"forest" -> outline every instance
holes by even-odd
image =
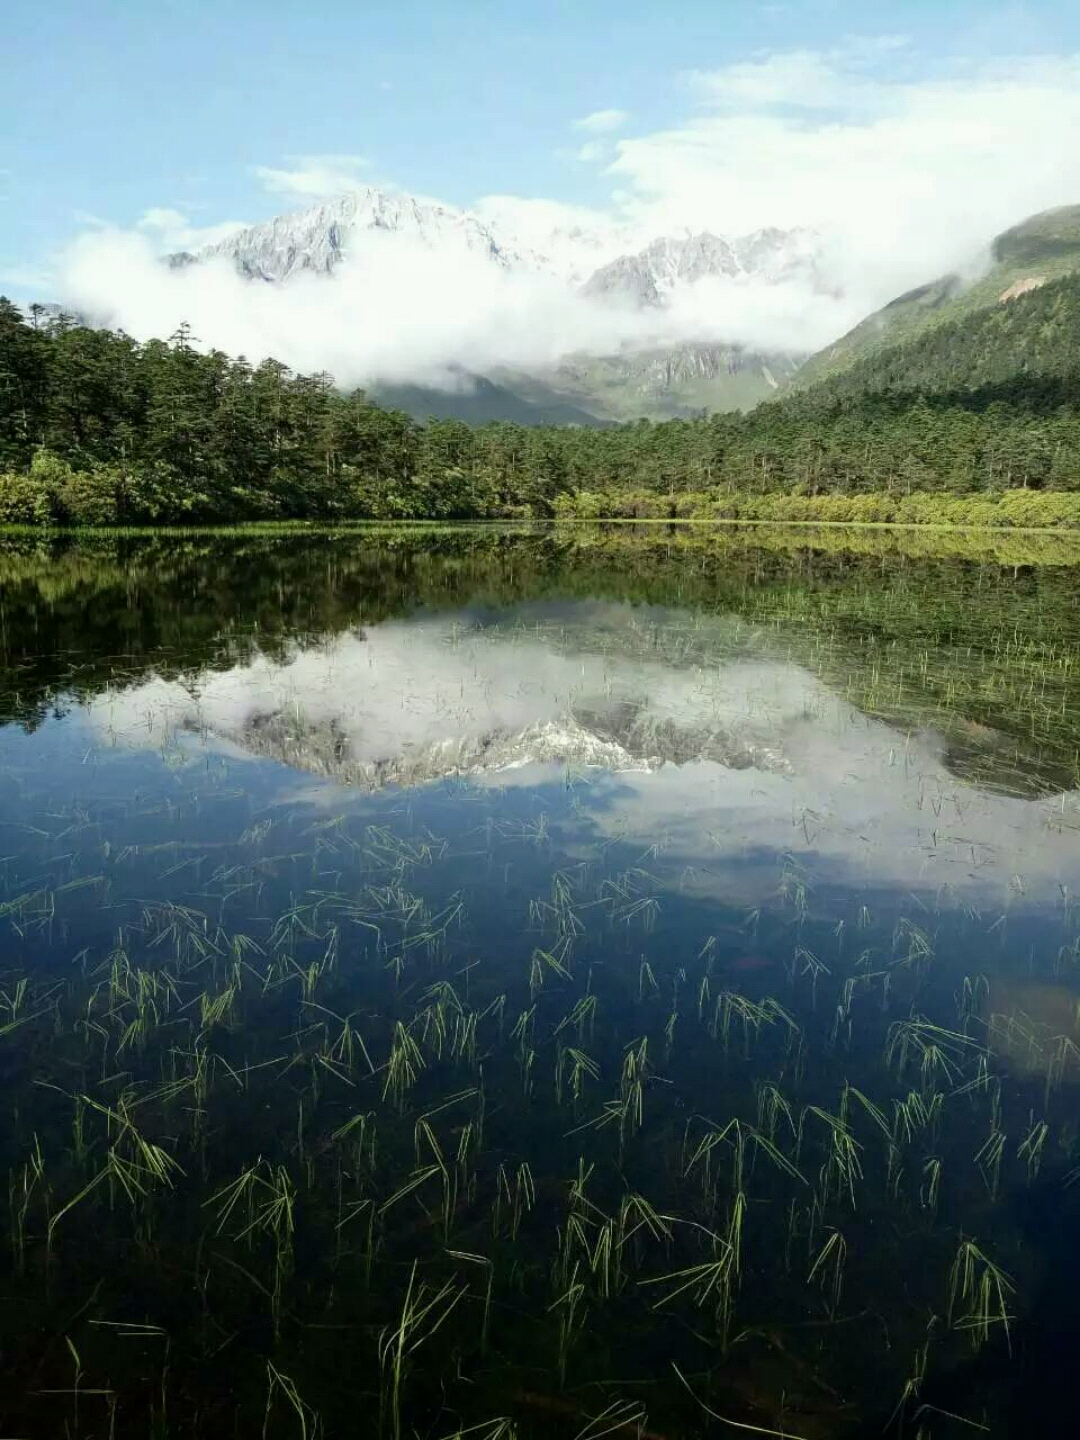
[[[860,520],[1020,525],[1080,523],[1080,276],[1071,275],[864,358],[844,373],[763,404],[750,412],[592,429],[415,419],[374,402],[361,390],[343,394],[329,374],[299,375],[272,359],[256,364],[202,347],[186,326],[167,339],[144,342],[0,299],[0,523],[75,526],[233,523],[257,520],[351,520],[617,517]]]

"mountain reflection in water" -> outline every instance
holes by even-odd
[[[0,1434],[358,1436],[582,1440],[602,1434],[704,1439],[731,1429],[804,1438],[1063,1435],[1073,1422],[1067,1339],[1075,1330],[1080,968],[1080,555],[914,555],[873,536],[574,531],[389,531],[0,542],[0,1161],[8,1178],[8,1225],[0,1246]]]

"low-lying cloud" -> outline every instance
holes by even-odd
[[[807,352],[827,343],[893,295],[951,269],[977,268],[991,235],[1037,210],[1080,199],[1080,57],[1032,57],[984,64],[939,61],[931,72],[894,36],[824,52],[802,51],[757,56],[727,67],[682,77],[687,117],[667,129],[634,135],[626,112],[602,109],[576,122],[579,161],[592,166],[609,204],[589,210],[539,198],[488,197],[475,205],[476,214],[515,241],[555,259],[555,272],[579,268],[574,281],[528,266],[505,269],[453,242],[429,248],[400,236],[361,231],[349,242],[349,258],[328,278],[302,274],[280,286],[245,281],[224,260],[173,270],[160,263],[163,235],[183,233],[184,216],[170,209],[153,211],[133,233],[100,227],[80,237],[67,256],[60,285],[65,304],[140,338],[167,335],[187,320],[202,343],[256,360],[272,355],[300,371],[328,370],[346,385],[409,381],[459,386],[461,369],[484,373],[501,366],[542,369],[576,352],[608,354],[693,341],[740,344],[755,350]],[[823,238],[822,266],[829,284],[711,279],[676,292],[667,308],[643,311],[582,298],[576,280],[619,250],[633,250],[650,238],[708,231],[729,236],[768,226],[814,228]],[[257,172],[265,189],[306,202],[353,183],[366,162],[360,156],[307,156]]]
[[[271,355],[302,372],[327,370],[346,386],[408,382],[459,387],[461,369],[480,374],[499,367],[543,369],[574,353],[602,354],[671,346],[688,339],[777,349],[811,350],[858,318],[858,308],[810,291],[806,285],[708,280],[678,294],[669,308],[645,310],[583,297],[558,276],[498,267],[481,255],[449,246],[433,249],[399,236],[363,235],[331,276],[302,273],[277,286],[245,280],[225,258],[176,269],[167,268],[144,235],[98,230],[82,237],[68,255],[65,299],[81,313],[140,338],[167,336],[187,321],[200,343],[255,361]]]

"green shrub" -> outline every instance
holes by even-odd
[[[788,523],[937,525],[965,528],[1037,528],[1080,527],[1080,493],[1014,489],[999,495],[918,492],[904,495],[872,493],[806,495],[791,493],[748,494],[725,490],[712,493],[686,492],[673,496],[643,491],[583,491],[558,496],[554,503],[556,520],[653,519],[737,520]]]
[[[11,525],[46,525],[52,520],[52,509],[48,490],[36,476],[9,472],[0,472],[0,524]]]
[[[71,524],[81,526],[100,526],[115,525],[120,518],[118,500],[124,488],[125,475],[117,466],[96,466],[89,471],[72,471],[53,489],[53,503],[61,518]]]
[[[180,480],[170,466],[162,461],[153,461],[131,468],[126,474],[124,492],[124,521],[134,523],[166,524],[191,520],[191,509],[199,498],[186,491]]]
[[[73,473],[71,466],[59,456],[45,449],[37,449],[32,458],[30,468],[30,476],[50,494],[54,493],[69,480]]]

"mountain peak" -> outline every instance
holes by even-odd
[[[675,288],[709,278],[751,276],[773,281],[799,274],[811,278],[819,245],[811,232],[770,228],[730,239],[705,230],[655,238],[639,250],[617,251],[618,229],[599,222],[595,228],[553,216],[550,226],[521,226],[513,202],[482,207],[484,214],[403,193],[366,185],[244,229],[190,256],[184,253],[167,257],[173,267],[220,258],[228,259],[246,278],[280,282],[300,273],[330,274],[371,235],[395,235],[430,248],[456,247],[502,268],[554,275],[592,295],[644,306],[656,306]]]
[[[366,185],[242,230],[195,254],[172,255],[166,262],[177,268],[215,260],[229,262],[244,278],[283,284],[302,274],[330,277],[346,261],[357,268],[381,264],[372,247],[396,241],[443,254],[465,254],[504,273],[557,281],[585,298],[633,311],[669,311],[701,282],[777,284],[796,277],[818,289],[817,264],[821,241],[810,232],[770,228],[732,237],[704,229],[647,237],[597,216],[505,197],[484,201],[476,212],[401,192]],[[595,374],[583,390],[574,378],[557,371],[549,378],[525,376],[523,395],[580,423],[616,415],[624,404],[645,405],[653,413],[684,409],[683,392],[694,407],[726,407],[729,394],[748,404],[776,385],[771,373],[787,374],[792,356],[769,357],[768,374],[754,355],[705,335],[684,335],[689,347],[667,365],[655,339],[642,339],[648,353],[647,374],[628,397],[614,392],[626,389],[634,344],[619,343],[617,325],[612,350],[593,355]],[[418,391],[412,398],[417,406],[431,405],[430,397]],[[470,393],[476,408],[492,398]],[[691,343],[709,340],[699,352]],[[653,333],[646,321],[641,335]]]
[[[638,253],[622,255],[595,271],[581,291],[586,295],[644,307],[659,305],[675,290],[707,279],[756,280],[774,283],[800,278],[816,289],[824,288],[820,270],[820,240],[814,231],[770,228],[728,239],[708,231],[655,239]]]
[[[282,215],[243,230],[198,252],[197,259],[229,258],[243,276],[270,281],[281,281],[305,271],[328,275],[345,259],[353,242],[363,234],[392,233],[412,238],[424,244],[455,244],[504,266],[519,258],[499,245],[489,228],[469,212],[432,201],[368,186],[329,198],[313,206]],[[169,257],[172,264],[180,257]]]

